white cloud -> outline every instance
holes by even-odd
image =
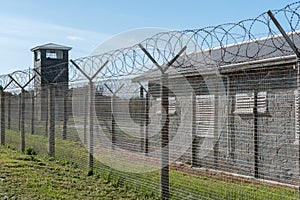
[[[82,38],[77,36],[71,35],[70,35],[65,38],[72,41],[84,40]]]
[[[100,54],[109,51],[123,48],[130,47],[139,43],[148,38],[149,38],[158,33],[159,33],[167,31],[169,30],[160,28],[153,27],[148,27],[144,28],[134,29],[117,34],[111,37],[104,41],[93,50],[91,54],[94,55]]]
[[[93,48],[94,48],[105,39],[108,35],[100,33],[79,29],[36,21],[35,20],[19,18],[14,18],[7,16],[0,16],[0,23],[1,27],[0,32],[0,47],[1,45],[0,53],[1,57],[0,64],[1,71],[0,74],[10,73],[16,70],[25,69],[32,66],[32,53],[30,49],[35,46],[51,42],[69,46],[72,47],[71,54],[71,58],[74,59],[84,56],[89,55]]]

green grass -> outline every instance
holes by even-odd
[[[22,173],[24,177],[19,174],[18,178],[23,180],[14,180],[11,188],[9,182],[4,191],[1,184],[9,180],[5,178],[4,182],[0,182],[0,193],[7,192],[7,194],[22,194],[28,190],[32,198],[37,198],[44,194],[49,196],[41,196],[41,198],[78,199],[98,198],[99,199],[123,199],[155,199],[159,196],[160,176],[159,171],[147,173],[127,173],[118,171],[104,165],[95,159],[94,171],[90,172],[87,165],[88,161],[88,152],[80,142],[58,139],[57,137],[56,142],[56,158],[52,161],[48,163],[47,158],[17,154],[18,159],[14,160],[11,150],[0,149],[5,153],[0,154],[1,174],[3,169],[7,170],[6,175],[17,173]],[[235,180],[217,175],[195,175],[179,171],[171,168],[170,173],[170,191],[172,195],[172,199],[254,199],[270,199],[274,200],[299,199],[299,193],[294,189],[290,188],[278,187],[262,184],[248,182],[241,179]],[[31,147],[30,152],[34,151],[39,155],[47,155],[47,149],[48,139],[42,136],[26,134],[26,148]],[[7,131],[7,144],[18,149],[20,145],[20,137],[18,132],[12,131]],[[16,169],[16,171],[9,172],[9,165],[12,169]],[[11,162],[7,164],[1,160],[10,160]],[[33,174],[27,176],[26,170]],[[24,191],[18,191],[25,187]],[[76,179],[76,183],[71,182]],[[67,193],[70,188],[71,192]],[[6,166],[4,169],[2,165]]]
[[[12,149],[0,146],[0,199],[147,199],[146,195],[137,191],[136,189],[125,184],[121,184],[117,179],[108,178],[104,176],[102,177],[97,173],[92,176],[87,176],[87,172],[77,168],[65,162],[41,156],[26,155]]]
[[[171,180],[171,188],[174,190],[178,190],[183,193],[181,197],[188,196],[202,196],[203,199],[244,199],[255,200],[270,199],[274,200],[293,199],[299,199],[299,195],[297,191],[292,189],[274,187],[262,184],[252,183],[245,183],[242,179],[233,181],[229,179],[227,180],[220,180],[220,177],[215,176],[209,177],[202,176],[202,177],[181,172],[172,170],[170,174]],[[181,188],[183,190],[179,190]]]

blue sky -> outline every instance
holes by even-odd
[[[195,0],[183,0],[179,1],[175,0],[122,0],[60,0],[44,1],[38,0],[0,0],[0,64],[1,74],[6,74],[21,69],[26,69],[32,66],[33,61],[31,47],[51,42],[65,45],[73,47],[70,54],[72,59],[89,55],[97,45],[118,33],[138,28],[151,27],[156,27],[164,29],[173,30],[194,29],[217,25],[229,22],[237,22],[244,19],[253,18],[266,11],[281,8],[288,4],[295,2],[290,0],[217,0],[213,1]]]

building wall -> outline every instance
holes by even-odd
[[[245,175],[254,176],[254,138],[255,122],[253,113],[236,113],[236,94],[247,93],[251,94],[255,90],[258,92],[266,92],[266,111],[255,116],[257,120],[258,150],[258,177],[287,183],[296,184],[298,179],[299,170],[298,155],[298,145],[296,141],[295,106],[296,72],[293,66],[272,66],[274,67],[264,68],[248,71],[238,71],[222,75],[226,95],[217,95],[215,98],[214,137],[202,137],[196,134],[194,122],[195,124],[195,107],[188,105],[196,103],[191,94],[198,95],[206,95],[210,93],[218,94],[218,91],[211,88],[206,88],[207,76],[204,80],[201,76],[191,76],[187,78],[190,84],[187,86],[185,81],[181,78],[169,79],[169,85],[175,94],[178,105],[176,109],[176,114],[170,117],[170,137],[172,138],[174,134],[180,134],[184,140],[186,134],[193,134],[193,140],[188,149],[178,160],[187,163],[191,163],[195,166],[221,170]],[[190,120],[191,124],[186,123],[186,132],[178,132],[178,127],[186,120]],[[159,87],[152,87],[152,93],[155,94]],[[158,126],[153,123],[152,128],[150,125],[150,130],[154,130]],[[192,85],[193,91],[188,90]],[[159,143],[159,136],[155,139]],[[153,100],[159,96],[155,95]],[[154,112],[150,115],[155,116]]]
[[[296,183],[298,174],[298,145],[294,143],[296,142],[295,132],[295,107],[296,71],[290,66],[282,66],[267,70],[265,69],[254,71],[245,72],[241,74],[230,75],[230,87],[233,96],[238,93],[251,92],[256,89],[259,92],[267,92],[267,112],[258,114],[257,119],[258,149],[258,176],[262,178],[292,183]],[[234,137],[234,147],[232,150],[234,153],[232,160],[234,165],[238,166],[235,172],[247,175],[253,175],[254,171],[254,116],[251,114],[241,114],[231,113],[234,122],[228,126],[233,126],[231,130]],[[232,97],[234,108],[236,103]]]

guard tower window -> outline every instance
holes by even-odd
[[[37,52],[34,52],[35,61],[39,61],[41,58],[41,52],[39,51],[35,51]]]
[[[63,59],[63,51],[59,50],[47,50],[46,53],[46,58],[49,59]]]

